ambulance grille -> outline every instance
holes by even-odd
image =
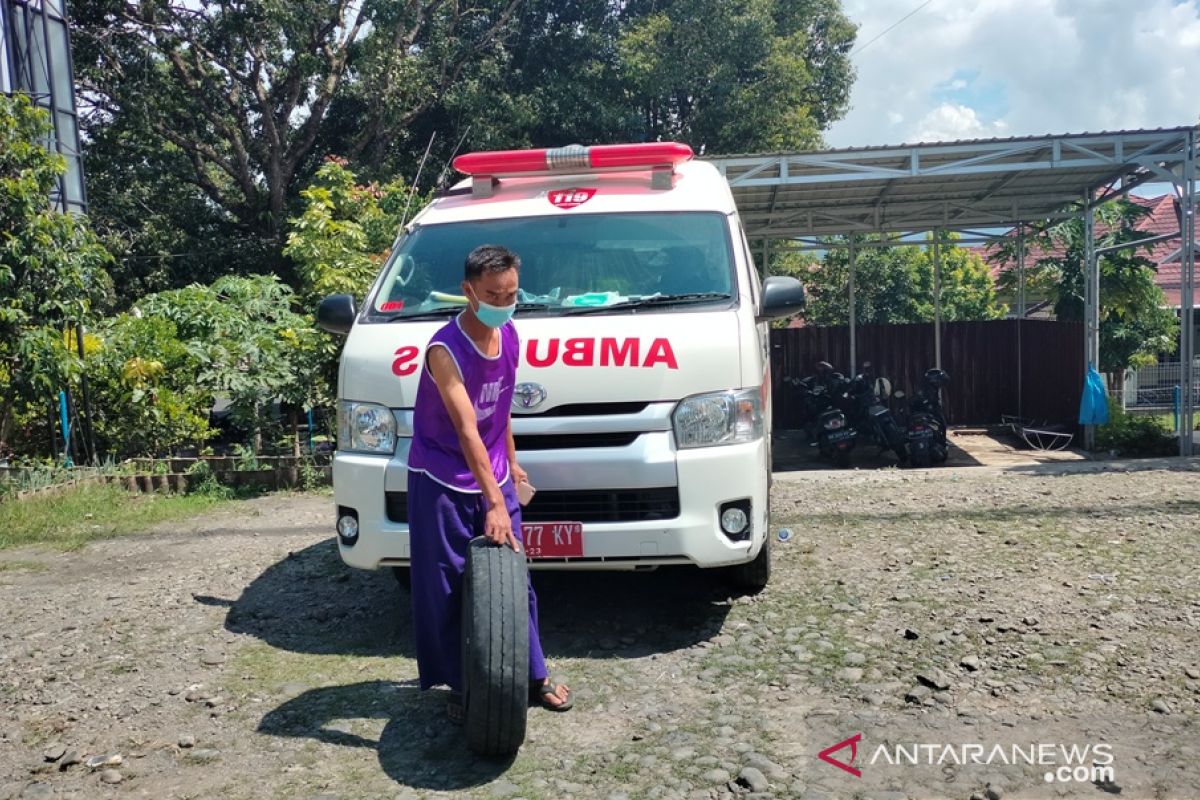
[[[527,522],[572,521],[587,523],[632,522],[674,519],[681,513],[677,486],[645,489],[589,490],[542,490],[537,492],[532,502],[522,510],[522,519]],[[385,492],[386,516],[393,523],[407,523],[407,495],[403,492]]]
[[[640,436],[639,432],[614,432],[610,433],[549,434],[528,434],[514,436],[517,451],[607,447],[624,447],[633,443]]]
[[[640,402],[582,403],[568,404],[559,406],[540,412],[530,413],[514,408],[513,415],[519,417],[550,417],[583,416],[628,415],[639,414],[649,406],[649,402]]]

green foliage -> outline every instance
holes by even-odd
[[[930,235],[924,248],[911,245],[888,247],[862,247],[855,250],[855,285],[856,321],[861,324],[891,324],[933,321],[935,317],[934,290],[934,262]],[[987,265],[977,253],[955,245],[956,235],[944,235],[941,251],[941,277],[942,317],[944,321],[997,319],[1004,316],[1006,308],[998,302]],[[803,280],[809,292],[805,319],[812,325],[846,325],[849,318],[849,252],[846,248],[830,249],[819,262],[810,257],[787,254],[772,262],[771,271],[775,274],[791,274]],[[859,242],[877,241],[876,236]]]
[[[617,48],[619,75],[648,138],[676,138],[706,147],[708,152],[732,153],[820,147],[820,131],[845,111],[852,75],[848,54],[856,32],[836,2],[764,0],[748,3],[719,0],[675,0],[667,2],[628,3]]]
[[[48,200],[53,184],[67,169],[61,156],[49,153],[40,143],[50,130],[46,114],[24,96],[0,96],[0,453],[9,448],[20,417],[45,411],[79,368],[78,359],[62,335],[67,322],[87,319],[110,294],[110,286],[103,268],[110,257],[83,220],[51,209]]]
[[[217,508],[220,498],[202,495],[143,494],[134,495],[114,484],[85,485],[58,495],[30,498],[25,500],[0,503],[0,550],[14,547],[34,545],[62,550],[76,550],[92,541],[140,532],[158,523],[191,517]]]
[[[1114,373],[1157,363],[1159,354],[1174,353],[1178,336],[1178,322],[1174,313],[1165,307],[1165,296],[1154,280],[1154,265],[1145,255],[1152,246],[1134,246],[1104,254],[1099,258],[1100,288],[1100,371]],[[1026,269],[1026,286],[1053,299],[1055,316],[1063,320],[1083,321],[1084,316],[1085,235],[1083,218],[1076,216],[1035,233],[1027,239],[1029,246],[1039,248],[1048,254]],[[1149,236],[1133,227],[1148,210],[1126,200],[1113,200],[1095,209],[1096,248],[1134,242]],[[998,250],[994,259],[1001,263],[1016,263],[1014,240]],[[1002,285],[1011,290],[1017,281],[1016,269],[1007,269],[1001,275]]]
[[[301,283],[282,254],[289,221],[312,200],[299,195],[330,155],[340,155],[363,177],[412,176],[431,133],[438,134],[425,182],[442,170],[463,133],[468,150],[678,138],[710,153],[818,146],[821,132],[845,112],[853,75],[849,54],[856,31],[835,0],[639,0],[623,4],[587,0],[492,0],[335,3],[313,0],[279,3],[173,3],[166,0],[79,0],[71,5],[76,72],[90,99],[84,123],[91,207],[107,243],[120,256],[113,274],[131,296],[210,281],[225,274],[275,273],[295,287]]]
[[[284,254],[294,262],[300,282],[300,299],[305,306],[312,308],[326,295],[338,293],[354,294],[360,303],[387,256],[398,233],[407,194],[403,181],[397,180],[381,186],[377,184],[357,185],[354,174],[342,160],[330,159],[318,170],[312,183],[300,193],[305,205],[302,215],[293,219]],[[412,212],[422,204],[422,200],[414,198]]]
[[[1116,451],[1119,455],[1136,456],[1165,456],[1176,455],[1178,446],[1175,437],[1165,429],[1158,417],[1150,415],[1136,415],[1127,413],[1116,400],[1109,398],[1109,424],[1096,427],[1095,448],[1101,451]]]
[[[140,317],[124,312],[103,322],[95,334],[100,345],[87,350],[86,364],[92,398],[93,424],[99,450],[123,457],[162,455],[179,444],[203,442],[212,435],[206,418],[214,395],[194,380],[200,364],[182,340],[174,323],[161,317]]]
[[[311,405],[320,390],[314,379],[319,362],[319,334],[312,326],[310,320],[292,310],[294,293],[274,276],[226,276],[207,286],[195,285],[149,296],[138,302],[138,311],[147,317],[166,320],[174,326],[196,368],[189,378],[212,396],[229,397],[234,419],[248,430],[260,430],[266,422],[266,409],[275,399],[297,406]]]

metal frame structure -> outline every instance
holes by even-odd
[[[68,171],[59,178],[51,194],[51,201],[63,211],[86,212],[86,200],[67,11],[66,0],[0,0],[0,90],[7,94],[24,93],[51,116],[52,132],[47,147],[67,159]]]
[[[772,240],[789,240],[802,249],[829,249],[832,245],[821,237],[868,233],[904,236],[932,232],[935,269],[935,360],[941,364],[940,250],[943,231],[962,231],[969,241],[993,241],[996,235],[975,229],[1018,229],[1018,319],[1024,317],[1024,229],[1029,223],[1073,217],[1081,200],[1086,229],[1094,232],[1094,206],[1150,181],[1171,183],[1185,212],[1181,221],[1181,318],[1180,351],[1184,366],[1183,384],[1193,386],[1194,331],[1196,130],[1191,127],[1172,128],[840,149],[808,152],[707,157],[729,181],[749,241],[761,243],[765,268]],[[1087,235],[1087,252],[1084,361],[1099,364],[1099,263],[1093,236]],[[854,247],[850,255],[851,358],[855,357]],[[1180,455],[1192,455],[1192,437],[1180,436]],[[1192,430],[1193,409],[1187,404],[1180,429]],[[882,245],[920,245],[926,243],[901,239]],[[1095,431],[1089,426],[1084,435],[1090,444]]]

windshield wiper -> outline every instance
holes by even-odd
[[[407,313],[401,312],[385,317],[383,320],[387,322],[442,318],[463,310],[464,306],[458,305],[451,305],[414,313]]]
[[[563,315],[577,315],[606,312],[614,310],[623,310],[647,307],[664,307],[731,299],[731,295],[720,292],[694,292],[678,294],[661,295],[629,300],[602,306],[592,306],[571,308],[564,310]]]

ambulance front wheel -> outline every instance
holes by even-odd
[[[736,588],[749,593],[756,593],[764,589],[769,582],[771,571],[770,536],[765,539],[757,556],[749,562],[728,568],[731,581]]]
[[[524,742],[529,698],[529,612],[527,564],[523,556],[506,547],[495,546],[481,537],[470,541],[464,578],[463,633],[464,727],[469,748],[480,756],[513,756]]]

